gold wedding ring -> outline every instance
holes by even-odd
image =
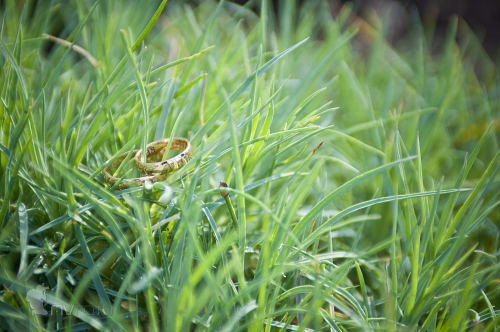
[[[142,150],[139,150],[135,155],[135,162],[138,169],[146,174],[166,174],[177,170],[185,165],[190,159],[192,155],[192,151],[190,142],[187,139],[174,137],[170,145],[170,150],[182,150],[181,153],[167,160],[163,161],[148,163],[142,162]],[[162,157],[170,140],[171,139],[163,139],[150,143],[146,147],[146,159],[158,156]]]
[[[148,181],[153,183],[165,180],[168,174],[177,170],[184,166],[190,159],[192,155],[192,150],[190,142],[184,138],[173,138],[170,146],[170,150],[182,150],[180,154],[164,161],[161,161],[168,145],[169,139],[168,138],[149,143],[146,147],[146,161],[151,160],[155,162],[145,163],[141,161],[142,155],[142,150],[135,150],[131,153],[134,155],[135,163],[139,170],[147,176],[136,178],[120,178],[113,175],[120,166],[124,160],[129,154],[129,152],[124,153],[112,162],[108,161],[103,173],[104,178],[107,184],[111,186],[115,185],[119,181],[116,189],[120,190],[132,187],[143,186]]]

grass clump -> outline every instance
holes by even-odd
[[[412,28],[394,47],[385,40],[391,27],[376,19],[370,24],[357,18],[346,5],[334,16],[326,1],[317,0],[296,7],[290,0],[276,12],[266,0],[261,2],[258,16],[246,7],[226,2],[205,2],[195,8],[174,3],[144,1],[5,2],[0,42],[1,81],[0,231],[0,326],[7,330],[137,330],[174,331],[383,330],[402,331],[495,330],[499,325],[499,151],[498,147],[499,89],[497,70],[465,23],[454,19],[442,40],[433,40],[432,26],[411,18]],[[194,156],[186,166],[151,188],[136,187],[118,191],[106,186],[101,174],[106,162],[159,138],[185,136],[194,145]],[[125,178],[140,175],[128,162],[120,171]],[[30,298],[39,285],[38,299]]]

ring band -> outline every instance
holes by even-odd
[[[117,181],[122,180],[115,189],[121,190],[132,187],[143,186],[145,181],[149,181],[153,183],[165,180],[167,176],[159,174],[137,178],[119,178],[112,175],[115,171],[122,163],[129,153],[130,152],[126,152],[121,155],[115,160],[107,165],[103,171],[103,175],[105,180],[108,185],[113,186]],[[131,153],[135,154],[141,150],[135,150]]]
[[[163,175],[177,170],[185,165],[191,159],[192,149],[188,139],[176,137],[172,139],[170,150],[183,150],[181,153],[171,158],[164,161],[149,163],[145,163],[141,161],[142,157],[142,150],[138,150],[135,156],[135,162],[138,169],[145,174],[158,174]],[[161,139],[148,144],[146,147],[147,152],[146,157],[148,159],[155,156],[157,160],[162,158],[170,139],[166,138],[167,139]]]

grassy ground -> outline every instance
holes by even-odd
[[[208,1],[196,8],[150,1],[40,1],[23,3],[11,0],[4,2],[0,43],[0,176],[0,283],[0,327],[8,331],[43,330],[264,331],[294,330],[375,331],[493,331],[500,327],[499,176],[500,85],[497,68],[463,21],[452,20],[447,35],[435,40],[431,22],[421,23],[415,15],[409,15],[408,32],[392,47],[385,39],[394,30],[383,15],[369,24],[353,16],[346,5],[333,19],[325,1],[307,1],[300,9],[288,0],[277,13],[263,0],[258,14],[234,4]],[[106,161],[161,137],[186,136],[194,145],[194,158],[183,168],[152,188],[134,188],[118,191],[106,185],[101,174]],[[27,294],[38,287],[47,287],[37,310]],[[129,161],[120,174],[126,177],[139,176]],[[230,187],[219,188],[221,180]]]

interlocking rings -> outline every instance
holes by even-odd
[[[107,161],[107,165],[103,171],[103,175],[105,180],[108,185],[112,186],[119,182],[115,189],[121,190],[132,187],[143,186],[148,181],[153,183],[165,180],[169,173],[176,171],[185,165],[190,159],[192,155],[192,150],[190,142],[184,138],[173,138],[170,146],[170,150],[183,150],[180,154],[161,162],[161,160],[171,139],[166,138],[150,143],[146,147],[146,161],[154,160],[151,162],[142,163],[142,150],[134,150],[133,153],[136,166],[143,173],[147,176],[136,178],[118,178],[113,175],[120,166],[124,160],[129,154],[129,152],[124,153],[112,162]]]
[[[135,163],[138,169],[147,174],[166,174],[177,170],[185,165],[190,160],[192,153],[190,142],[184,138],[173,138],[172,142],[170,146],[170,150],[183,150],[180,154],[164,161],[149,163],[145,163],[141,161],[142,157],[142,150],[138,151],[135,156]],[[169,142],[169,138],[163,139],[150,143],[146,146],[146,159],[157,155],[163,155]]]

